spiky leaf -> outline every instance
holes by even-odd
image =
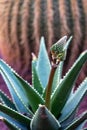
[[[27,130],[27,128],[26,124],[20,122],[14,118],[13,118],[10,116],[9,116],[6,114],[2,112],[0,112],[0,117],[7,120],[9,122],[15,126],[16,126],[21,129],[23,130]],[[12,130],[13,130],[13,129],[12,128]]]
[[[85,51],[85,52],[81,54],[72,67],[63,79],[55,90],[51,98],[51,110],[53,114],[57,117],[60,113],[64,106],[70,94],[72,88],[79,73],[83,65],[87,59],[87,51]]]
[[[64,50],[67,50],[71,42],[72,38],[72,35],[67,41],[65,45],[64,46]]]
[[[61,79],[62,75],[63,66],[63,62],[60,62],[56,70],[53,81],[52,86],[52,93],[58,85]]]
[[[7,83],[9,90],[11,90],[11,87],[14,91],[12,92],[15,92],[17,96],[18,96],[20,100],[24,105],[27,109],[29,106],[30,104],[31,106],[34,112],[35,111],[36,111],[38,107],[38,104],[41,104],[39,103],[43,104],[44,102],[42,98],[40,96],[34,89],[33,87],[24,80],[10,68],[9,67],[8,65],[1,60],[0,63],[0,70],[2,75]],[[32,114],[30,110],[28,108],[28,113],[29,111],[31,115]],[[20,106],[20,110],[21,108],[23,106]],[[9,85],[10,83],[10,87],[9,89]]]
[[[41,82],[37,73],[36,66],[36,61],[33,60],[32,63],[32,85],[39,93],[40,94],[42,95],[43,91],[43,88]]]
[[[39,104],[44,104],[44,100],[43,99],[35,89],[34,90],[32,86],[29,85],[31,84],[29,84],[18,75],[15,73],[16,78],[19,80],[22,85],[23,86],[24,86],[26,94],[27,99],[28,98],[30,106],[31,106],[33,111],[35,112],[37,109]]]
[[[10,98],[9,100],[9,98],[5,93],[0,90],[0,100],[7,106],[17,111],[17,110],[14,104],[11,100]]]
[[[63,121],[70,116],[72,112],[76,109],[84,97],[86,93],[87,95],[87,78],[86,78],[79,87],[76,91],[72,96],[71,99],[69,96],[69,99],[61,112],[61,115],[59,120],[62,121]]]
[[[16,120],[20,122],[21,123],[26,124],[27,127],[30,123],[31,119],[21,114],[16,111],[15,111],[4,105],[3,106],[0,102],[0,111],[6,114]]]
[[[46,49],[45,44],[44,38],[42,36],[41,40],[40,49],[38,57],[37,66],[37,70],[39,78],[44,88],[47,86],[49,76],[51,68],[50,63]]]
[[[28,109],[29,105],[29,101],[26,97],[25,93],[24,89],[25,90],[24,86],[22,86],[22,84],[18,81],[16,77],[12,71],[12,69],[2,60],[0,60],[0,72],[4,79],[10,92],[12,97],[17,109],[21,112],[26,112],[24,113],[29,112],[30,112],[31,115],[33,113]]]

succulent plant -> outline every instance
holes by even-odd
[[[85,51],[81,54],[80,55],[73,65],[66,74],[66,75],[62,77],[62,72],[64,64],[66,57],[68,47],[72,38],[71,36],[67,41],[67,36],[65,36],[61,39],[50,48],[51,52],[51,63],[50,61],[46,50],[44,38],[42,37],[41,39],[40,50],[37,58],[32,52],[32,85],[26,81],[21,77],[7,64],[1,59],[0,62],[0,72],[10,92],[12,99],[12,100],[3,92],[0,89],[0,101],[1,99],[0,108],[0,114],[1,118],[0,119],[4,121],[10,129],[15,130],[76,130],[81,130],[83,127],[86,121],[87,117],[87,110],[81,114],[77,117],[75,113],[77,109],[84,97],[87,93],[87,78],[84,79],[84,80],[75,92],[73,92],[74,85],[76,80],[83,65],[86,62],[87,58],[87,51]]]

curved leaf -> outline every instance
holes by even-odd
[[[40,94],[42,95],[43,91],[43,88],[37,73],[36,67],[36,63],[33,59],[32,64],[32,85],[39,93]]]
[[[74,84],[79,73],[83,65],[87,59],[87,51],[86,51],[82,53],[76,61],[72,67],[60,83],[55,90],[51,98],[51,110],[53,114],[57,117],[60,113],[64,106],[67,100],[72,89],[73,85]]]
[[[38,57],[37,66],[37,72],[42,85],[44,88],[47,86],[48,81],[51,68],[50,62],[48,56],[45,45],[45,42],[43,36],[41,39],[40,49]]]
[[[64,50],[67,50],[70,44],[73,37],[71,35],[70,37],[64,46]]]
[[[12,71],[14,71],[2,60],[0,60],[0,72],[6,83],[12,97],[16,107],[18,110],[18,111],[27,113],[28,111],[31,115],[33,113],[28,109],[29,105],[29,103],[28,99],[27,99],[25,94],[24,91],[23,87],[19,81],[18,81],[16,77]]]
[[[20,82],[24,88],[25,93],[27,98],[29,101],[30,106],[31,106],[34,112],[36,111],[39,105],[40,104],[44,104],[44,100],[43,99],[36,90],[32,87],[24,80],[18,75],[15,73],[15,75]]]
[[[56,70],[53,81],[52,86],[52,92],[53,92],[60,82],[62,75],[63,66],[63,62],[64,61],[60,62]]]
[[[78,106],[84,97],[86,93],[87,95],[87,78],[86,78],[79,87],[70,99],[69,99],[61,112],[61,115],[59,119],[60,122],[64,120],[69,117],[72,113]]]
[[[6,120],[18,128],[20,128],[22,130],[27,130],[26,124],[22,124],[22,123],[18,121],[13,118],[2,112],[0,112],[0,117]],[[12,128],[12,130],[13,130],[13,129]]]
[[[0,63],[0,70],[2,75],[7,83],[9,90],[9,92],[12,88],[14,93],[15,92],[17,96],[18,98],[19,96],[20,101],[23,103],[26,108],[27,108],[31,105],[31,106],[34,112],[35,111],[36,111],[38,107],[39,104],[44,104],[44,101],[43,100],[33,87],[24,80],[16,73],[5,63],[1,60]],[[32,116],[32,112],[28,109],[28,111]],[[9,89],[9,82],[10,84],[11,87]],[[21,110],[21,108],[23,106],[19,106]],[[16,101],[17,103],[17,98]]]
[[[31,119],[21,114],[16,111],[15,111],[8,107],[4,105],[3,106],[0,102],[0,111],[6,114],[14,119],[19,122],[23,124],[26,124],[27,127],[30,123]]]
[[[12,109],[17,111],[17,110],[14,104],[11,100],[10,98],[9,100],[9,98],[5,93],[0,90],[0,100],[7,106],[11,108],[12,108]]]

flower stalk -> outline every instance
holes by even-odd
[[[50,109],[50,100],[52,87],[53,80],[54,76],[57,66],[58,65],[52,64],[52,66],[50,74],[48,83],[47,87],[46,94],[45,104],[48,109]]]

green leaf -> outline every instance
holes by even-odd
[[[7,106],[11,108],[12,108],[12,109],[17,111],[17,110],[14,104],[11,100],[10,98],[9,100],[9,98],[5,93],[0,90],[0,100]]]
[[[13,88],[17,95],[20,99],[20,100],[26,107],[27,109],[30,105],[32,107],[33,111],[36,111],[38,107],[39,104],[44,104],[44,101],[43,100],[33,87],[24,80],[17,74],[11,69],[10,69],[8,65],[6,65],[1,59],[0,64],[1,68],[0,69],[3,74],[4,77],[8,84],[9,82],[11,85],[10,89]],[[32,115],[31,111],[28,109],[28,112]],[[9,86],[7,83],[8,87],[9,89]]]
[[[62,77],[62,72],[63,66],[63,62],[64,61],[60,62],[56,70],[53,81],[52,88],[52,92],[53,92],[60,82],[60,81]]]
[[[73,86],[80,71],[83,65],[87,59],[87,51],[86,51],[82,53],[76,61],[72,67],[60,83],[55,90],[51,98],[51,110],[53,114],[57,117],[60,113],[64,106],[69,96]]]
[[[44,88],[47,86],[49,76],[51,68],[50,62],[48,56],[45,45],[45,42],[43,36],[41,39],[40,49],[38,57],[37,66],[37,70],[39,78]]]
[[[64,50],[67,50],[70,44],[73,37],[71,35],[70,37],[64,46]]]
[[[32,85],[39,93],[40,94],[42,95],[43,91],[43,88],[37,73],[36,66],[36,61],[33,60],[32,63]]]
[[[15,73],[15,75],[20,82],[24,88],[26,90],[24,90],[27,98],[29,101],[30,105],[35,113],[36,109],[37,110],[39,104],[44,104],[44,100],[43,99],[39,94],[34,88],[29,85],[31,84],[29,84],[18,75]]]
[[[23,87],[25,86],[22,86],[20,82],[18,81],[16,77],[12,71],[14,71],[2,60],[0,60],[0,72],[4,79],[6,83],[12,97],[16,107],[18,111],[27,113],[28,111],[32,116],[32,112],[29,110],[28,106],[29,108],[29,103],[28,99],[27,99],[25,94],[24,91]]]
[[[82,114],[69,125],[65,130],[74,130],[83,122],[87,119],[87,111],[86,111]]]
[[[2,117],[2,118],[7,120],[8,121],[12,124],[14,124],[14,126],[16,126],[22,130],[27,130],[26,124],[24,124],[14,119],[6,114],[2,112],[0,112],[0,117]],[[12,130],[13,130],[13,129],[12,128]]]
[[[62,120],[63,121],[70,116],[73,112],[78,106],[84,97],[87,93],[87,78],[86,78],[79,87],[76,91],[72,96],[73,97],[68,97],[71,99],[69,99],[61,112],[61,115],[59,119],[61,123]]]
[[[26,124],[26,126],[29,126],[31,119],[21,114],[16,111],[15,111],[8,107],[4,105],[3,106],[0,102],[0,111],[6,114],[14,119],[19,122],[23,124]]]

